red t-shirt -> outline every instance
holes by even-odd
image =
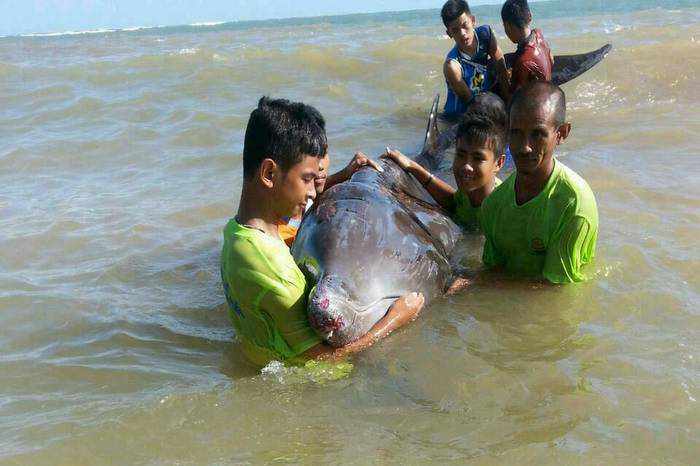
[[[551,81],[552,75],[552,56],[549,46],[545,40],[540,29],[534,29],[531,33],[529,37],[519,44],[516,53],[516,58],[512,66],[511,87],[511,92],[514,92],[523,85],[531,81]]]

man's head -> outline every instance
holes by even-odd
[[[456,154],[453,164],[453,173],[459,189],[464,193],[486,186],[492,186],[496,175],[503,165],[505,158],[504,152],[505,146],[505,128],[501,122],[505,120],[505,115],[499,118],[497,114],[495,119],[490,118],[487,113],[481,113],[470,109],[464,116],[458,127],[457,134]]]
[[[271,201],[276,214],[280,217],[302,213],[308,199],[315,199],[316,192],[314,183],[319,171],[319,161],[327,152],[327,141],[325,131],[325,121],[319,112],[311,106],[282,99],[270,99],[263,96],[249,118],[245,136],[243,158],[245,183],[261,189],[260,193]]]
[[[520,88],[514,95],[510,104],[509,127],[509,140],[510,148],[518,174],[533,175],[540,171],[544,172],[550,169],[553,153],[556,146],[568,136],[571,126],[566,120],[566,100],[564,92],[556,85],[545,82],[532,82]]]
[[[465,0],[449,0],[442,6],[441,15],[448,36],[453,39],[460,49],[465,50],[472,45],[474,38],[474,29],[476,21],[474,17],[471,13],[468,5]]]
[[[504,4],[501,10],[501,15],[506,34],[513,43],[517,43],[522,35],[522,31],[530,25],[532,18],[530,10],[528,5],[527,0],[507,0]]]

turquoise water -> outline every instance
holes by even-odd
[[[318,107],[327,118],[333,168],[339,168],[356,149],[377,155],[388,143],[409,153],[421,144],[428,108],[435,93],[445,93],[440,65],[451,45],[435,11],[44,37],[0,38],[0,302],[0,464],[226,464],[276,462],[407,463],[694,464],[700,428],[699,396],[700,198],[698,147],[700,143],[700,8],[691,2],[544,2],[532,7],[556,54],[589,51],[611,41],[615,49],[601,65],[565,86],[573,132],[558,152],[560,159],[587,179],[597,196],[602,223],[592,281],[584,285],[559,288],[484,284],[435,304],[414,324],[352,360],[353,368],[254,369],[242,360],[225,309],[218,268],[222,227],[236,210],[241,178],[242,138],[247,117],[261,94],[304,100]],[[474,8],[479,20],[493,24],[504,51],[512,51],[497,20],[497,7]],[[478,267],[480,240],[475,238],[469,260]]]

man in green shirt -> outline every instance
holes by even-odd
[[[243,159],[244,177],[238,213],[225,227],[221,263],[222,280],[231,317],[243,350],[251,362],[262,366],[273,359],[293,363],[312,358],[340,358],[365,348],[416,317],[424,304],[422,295],[412,293],[397,300],[384,317],[364,336],[342,348],[334,348],[325,344],[308,323],[306,311],[307,296],[310,287],[278,233],[278,224],[282,218],[298,215],[316,195],[315,182],[319,175],[319,161],[328,153],[324,119],[314,107],[281,99],[273,100],[263,97],[250,117],[245,135]]]
[[[581,268],[594,258],[598,226],[598,214],[595,198],[588,184],[577,174],[553,157],[554,150],[569,134],[572,125],[565,121],[566,108],[565,95],[559,87],[550,83],[536,82],[527,85],[518,90],[511,101],[509,137],[510,147],[517,170],[490,194],[482,205],[481,225],[486,238],[482,260],[487,267],[501,267],[512,274],[548,280],[553,283],[579,282],[587,279]]]

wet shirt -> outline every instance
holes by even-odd
[[[221,258],[221,274],[230,315],[246,356],[254,363],[263,365],[271,360],[292,361],[306,351],[322,341],[308,323],[306,307],[308,291],[306,279],[297,266],[286,244],[258,230],[246,227],[231,219],[224,229],[224,242]]]
[[[481,206],[477,207],[472,206],[468,196],[458,189],[454,194],[453,199],[454,211],[453,209],[452,218],[459,226],[468,231],[476,232],[481,230],[480,225],[480,216]],[[497,186],[501,184],[500,179],[496,178],[494,180],[494,185]]]
[[[514,92],[526,83],[533,81],[551,81],[552,77],[552,67],[553,65],[551,53],[549,46],[545,40],[540,29],[534,29],[528,37],[518,44],[515,61],[512,66],[511,85],[511,92]]]
[[[456,44],[447,55],[445,61],[454,61],[459,64],[462,70],[462,78],[471,91],[473,96],[490,89],[493,79],[487,72],[488,54],[491,43],[492,31],[490,25],[483,25],[476,28],[474,32],[477,45],[475,55],[470,55],[460,51]],[[461,114],[465,112],[469,103],[462,100],[453,91],[447,83],[447,97],[444,109],[444,113],[455,115]]]
[[[501,266],[511,273],[526,277],[546,279],[553,283],[579,282],[587,279],[581,268],[594,258],[598,227],[598,215],[596,201],[588,184],[579,176],[560,162],[555,160],[554,169],[543,190],[536,197],[521,205],[516,205],[515,188],[515,172],[491,193],[482,205],[481,224],[486,240],[483,253],[483,261],[486,267]]]

